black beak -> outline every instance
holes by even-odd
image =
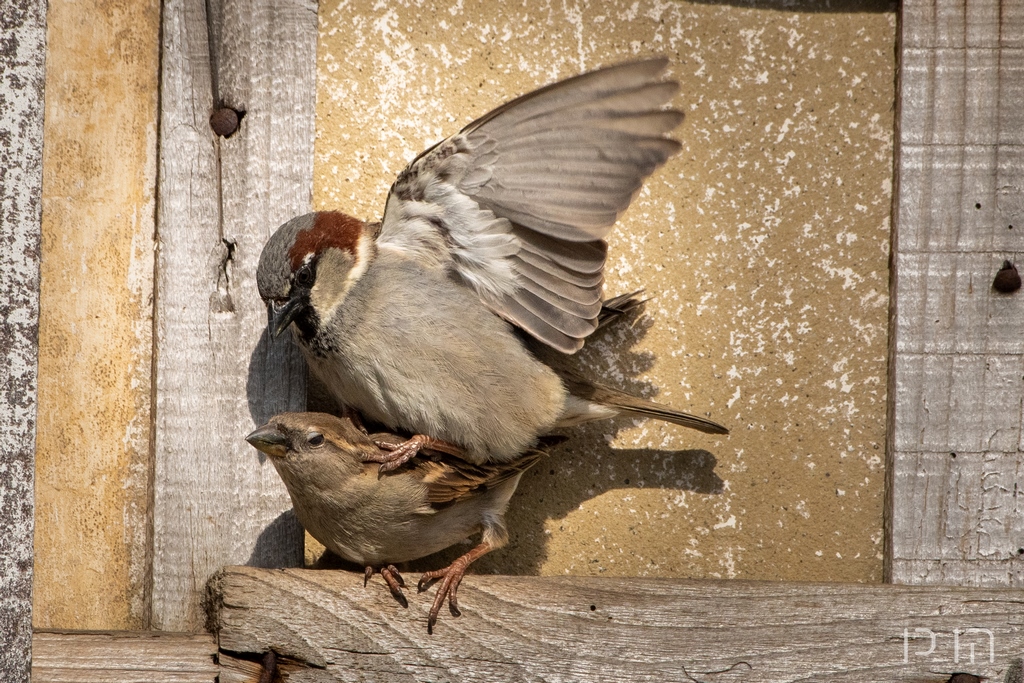
[[[267,303],[268,313],[268,326],[272,331],[274,337],[279,336],[293,321],[297,315],[301,312],[305,305],[304,301],[298,297],[293,297],[281,305],[276,301],[272,300]]]
[[[282,457],[286,455],[288,448],[288,444],[286,436],[276,427],[268,424],[257,429],[245,437],[250,444],[257,449],[268,455],[276,457]]]

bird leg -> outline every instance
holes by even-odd
[[[372,437],[375,443],[382,452],[375,455],[363,455],[363,462],[377,462],[381,463],[379,470],[380,474],[396,469],[413,458],[424,448],[459,457],[463,455],[462,449],[450,443],[421,434],[416,434],[404,442],[396,443],[391,439],[379,438],[376,434]]]
[[[424,573],[420,579],[417,586],[418,592],[424,591],[429,583],[437,579],[443,579],[428,615],[428,634],[432,634],[441,607],[447,597],[451,614],[455,617],[461,616],[458,606],[457,591],[469,565],[476,560],[495,549],[494,545],[486,542],[482,542],[468,552],[455,560],[447,568]]]
[[[408,608],[408,602],[402,590],[405,585],[404,580],[397,569],[394,565],[387,565],[376,569],[372,566],[366,566],[364,574],[364,589],[374,573],[379,572],[390,590],[391,594],[404,608]]]
[[[357,410],[348,406],[343,406],[340,410],[340,417],[350,420],[354,426],[365,434],[369,434],[361,415]]]

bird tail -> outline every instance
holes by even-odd
[[[706,433],[724,435],[729,433],[729,429],[722,425],[709,419],[684,412],[675,410],[656,403],[628,396],[628,401],[619,401],[609,402],[604,404],[618,411],[621,415],[652,418],[672,423]]]
[[[711,434],[728,434],[729,430],[722,425],[709,419],[673,409],[657,403],[633,396],[618,390],[594,383],[564,368],[556,368],[556,372],[562,380],[569,394],[565,413],[557,426],[569,426],[597,419],[604,419],[620,415],[653,418]]]
[[[641,297],[644,291],[643,289],[620,295],[603,301],[601,310],[598,317],[598,329],[602,329],[609,324],[622,318],[636,310],[642,309],[647,300]]]

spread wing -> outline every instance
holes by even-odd
[[[656,59],[610,67],[562,81],[515,99],[474,122],[421,154],[401,173],[391,189],[377,241],[382,248],[396,249],[454,271],[492,310],[547,345],[566,353],[575,353],[598,324],[606,249],[604,238],[638,192],[644,180],[681,146],[665,135],[682,121],[682,113],[660,109],[677,91],[678,83],[659,80],[668,60]]]

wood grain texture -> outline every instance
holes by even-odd
[[[288,496],[273,467],[244,442],[243,437],[272,414],[284,410],[301,410],[305,404],[305,367],[287,338],[269,342],[264,335],[266,313],[255,286],[255,271],[263,244],[282,221],[311,209],[311,191],[316,29],[316,5],[312,2],[260,0],[205,3],[201,0],[171,0],[163,6],[160,191],[156,323],[156,462],[154,504],[153,627],[170,630],[196,630],[204,621],[199,597],[208,577],[226,562],[285,567],[302,563],[302,530],[289,512]],[[225,105],[245,113],[239,130],[229,138],[216,138],[207,121],[214,108]]]
[[[44,0],[15,0],[5,3],[0,14],[0,680],[11,683],[28,681],[31,656],[31,638],[33,559],[33,494],[36,423],[41,188],[42,176],[45,27],[46,6]]]
[[[426,635],[426,613],[433,595],[410,592],[409,610],[398,607],[378,579],[364,589],[360,574],[339,571],[273,570],[229,566],[213,582],[220,650],[251,661],[272,648],[281,663],[282,680],[323,681],[732,681],[946,681],[952,671],[964,671],[1001,681],[1024,650],[1024,622],[1021,618],[1022,591],[877,585],[647,579],[469,576],[460,590],[461,618],[443,613],[433,636]],[[989,629],[994,637],[990,662],[987,636],[967,628]],[[919,628],[935,633],[935,651],[923,656],[932,638]],[[971,642],[976,644],[973,664],[969,656]],[[242,671],[233,680],[248,680]]]
[[[36,455],[36,504],[34,626],[48,628],[138,629],[147,626],[150,537],[152,323],[156,186],[160,7],[159,0],[50,0],[47,18],[48,41],[43,194],[39,353],[39,430]]]
[[[149,632],[91,632],[37,631],[33,637],[32,683],[215,683],[219,668],[214,661],[217,649],[214,637],[208,634],[193,634]]]
[[[1024,13],[1019,3],[1006,1],[912,0],[903,4],[900,86],[898,181],[894,247],[892,363],[890,369],[892,408],[889,443],[891,488],[889,575],[893,582],[1023,586],[1024,582],[1024,460],[1021,425],[1024,400],[1024,293],[1000,294],[992,289],[992,279],[1005,259],[1024,267]]]

